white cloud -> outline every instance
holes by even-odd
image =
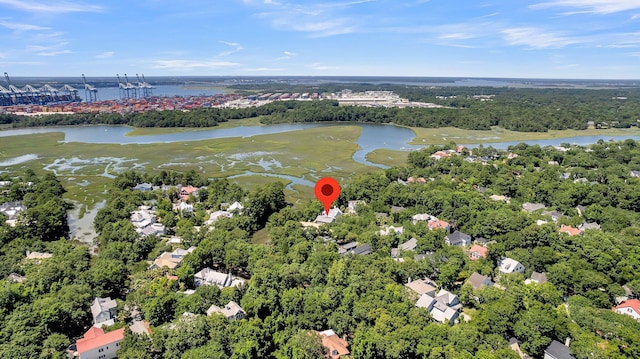
[[[285,51],[282,53],[286,56],[292,57],[297,55],[298,54],[289,51]]]
[[[104,52],[95,56],[97,58],[101,59],[113,57],[112,56],[116,53],[112,51],[107,51],[109,52]]]
[[[238,66],[241,64],[234,62],[225,61],[205,60],[189,60],[175,59],[173,60],[157,60],[153,61],[153,67],[160,69],[185,70],[202,69],[213,69]]]
[[[339,70],[340,68],[341,67],[325,65],[318,63],[312,63],[314,64],[310,64],[309,67],[314,70],[320,71]]]
[[[273,1],[269,2],[269,10],[257,14],[258,18],[267,19],[274,28],[299,32],[308,33],[310,37],[314,38],[332,36],[344,34],[354,33],[359,31],[359,25],[366,14],[362,13],[358,16],[348,14],[348,9],[352,7],[377,1],[379,0],[363,0],[359,1],[337,2],[329,2],[306,4],[302,5],[290,3],[281,3]],[[245,1],[246,5],[254,3]]]
[[[83,12],[100,12],[104,11],[104,8],[100,6],[66,1],[44,3],[32,1],[16,0],[0,0],[0,5],[6,5],[24,11],[38,13],[60,13]]]
[[[220,41],[218,42],[229,46],[233,48],[232,50],[224,51],[218,54],[217,56],[220,57],[224,57],[240,51],[244,49],[243,48],[239,43],[224,41]]]
[[[244,68],[240,69],[237,71],[238,73],[247,72],[281,72],[285,70],[282,68],[275,68],[263,67],[259,67],[257,68]]]
[[[584,42],[585,41],[574,37],[569,37],[558,33],[550,32],[546,32],[540,28],[528,27],[522,27],[518,28],[513,28],[502,30],[503,37],[509,45],[520,45],[529,47],[535,49],[542,49],[561,48],[570,45]]]
[[[11,30],[22,31],[36,31],[49,30],[52,28],[30,24],[20,23],[16,23],[0,22],[0,26]]]
[[[53,51],[49,51],[37,52],[36,55],[43,56],[55,56],[59,55],[72,53],[72,51],[68,50],[57,50]]]
[[[580,13],[609,14],[637,9],[640,9],[640,0],[554,0],[532,5],[529,8],[537,9],[562,7],[569,8],[577,8],[582,10],[572,12],[566,12],[565,15],[570,15]]]

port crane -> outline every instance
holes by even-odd
[[[93,102],[97,101],[97,94],[98,90],[94,87],[88,84],[86,80],[86,78],[84,74],[82,74],[83,82],[84,82],[85,96],[85,100],[88,102]]]

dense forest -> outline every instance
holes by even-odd
[[[207,175],[194,172],[122,173],[109,186],[106,205],[96,216],[98,251],[92,255],[86,246],[69,241],[63,188],[53,175],[28,172],[21,178],[0,178],[14,183],[2,192],[1,202],[21,201],[27,209],[14,227],[0,221],[0,297],[0,358],[64,358],[64,350],[91,326],[90,304],[95,296],[115,298],[118,303],[116,329],[131,320],[129,308],[137,308],[152,327],[151,337],[126,330],[118,358],[321,358],[323,347],[312,331],[331,330],[347,340],[352,358],[519,358],[508,342],[515,336],[524,352],[538,359],[553,339],[563,343],[568,338],[575,358],[640,358],[640,324],[631,317],[610,311],[619,296],[640,296],[640,179],[631,172],[640,170],[640,144],[631,140],[616,143],[601,141],[589,147],[543,148],[521,144],[505,152],[488,147],[436,160],[430,154],[456,148],[454,144],[412,152],[406,165],[357,177],[344,184],[336,205],[346,213],[349,200],[360,200],[356,213],[339,216],[334,223],[318,227],[303,227],[300,221],[313,221],[323,208],[319,202],[311,201],[293,206],[285,201],[283,185],[277,181],[248,191],[226,179],[207,180]],[[441,324],[432,319],[428,310],[416,306],[416,295],[404,285],[410,280],[430,277],[438,286],[458,295],[465,315],[455,325]],[[444,230],[431,230],[423,223],[412,223],[413,214],[428,213],[450,223],[451,228],[488,241],[488,257],[471,261],[468,248],[445,245]],[[138,235],[129,217],[141,205],[152,206],[168,234],[182,237],[182,244],[171,243],[164,237]],[[194,285],[194,274],[207,267],[245,279],[245,285],[223,288]],[[162,253],[195,246],[177,269],[149,268],[149,264]],[[248,317],[230,322],[221,315],[205,315],[211,305],[223,306],[231,300],[241,305]],[[205,223],[210,213],[233,201],[241,201],[245,210],[208,228]],[[180,197],[176,184],[201,188],[187,200],[195,206],[192,213],[173,209]],[[518,261],[526,268],[524,274],[500,274],[496,264],[503,255]],[[351,241],[372,246],[369,255],[338,254],[338,246]],[[535,201],[563,215],[555,221],[540,212],[526,213],[521,204]],[[582,235],[570,236],[557,230],[562,225],[577,226],[583,223],[598,223],[602,230],[586,229]],[[466,282],[474,272],[493,278],[499,285],[475,289]],[[391,250],[411,238],[417,238],[416,250],[401,251],[396,259],[390,255]],[[545,273],[549,281],[543,284],[524,284],[534,271]],[[26,251],[49,252],[52,257],[36,261],[25,259]],[[381,235],[380,229],[387,225],[403,226],[403,234]],[[146,192],[133,189],[138,183],[171,186]],[[497,201],[491,195],[507,196]],[[256,239],[266,235],[266,243]]]
[[[390,85],[327,84],[311,88],[286,85],[273,85],[265,90],[295,91],[336,92],[348,87],[355,90],[392,90],[402,97],[414,101],[437,103],[447,108],[399,108],[340,106],[334,101],[280,101],[257,107],[234,109],[199,109],[188,112],[178,111],[152,111],[143,113],[51,115],[38,117],[28,117],[12,115],[0,115],[0,124],[7,124],[13,127],[98,124],[127,125],[138,127],[210,127],[229,120],[259,117],[264,124],[300,122],[339,121],[385,123],[392,123],[405,126],[433,128],[447,126],[476,130],[487,130],[496,125],[509,130],[527,132],[545,132],[549,130],[586,129],[590,120],[598,127],[612,127],[627,128],[637,125],[640,118],[640,89],[602,89],[596,90],[574,89],[496,88],[457,87],[442,88]],[[488,102],[473,97],[480,94],[495,95]]]

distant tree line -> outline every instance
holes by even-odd
[[[211,127],[229,120],[262,117],[261,122],[268,124],[282,123],[339,121],[367,123],[391,123],[404,126],[434,128],[448,126],[472,130],[487,130],[494,126],[520,132],[545,132],[549,130],[586,129],[590,121],[601,127],[629,128],[637,125],[640,120],[640,89],[633,88],[592,90],[556,88],[524,88],[462,87],[437,88],[413,86],[350,84],[325,84],[321,86],[311,87],[274,84],[262,86],[264,92],[336,92],[347,87],[355,91],[372,90],[392,90],[402,97],[413,101],[430,102],[445,106],[447,108],[396,108],[349,106],[338,106],[337,101],[278,101],[263,106],[237,109],[199,109],[188,111],[152,111],[141,113],[128,113],[53,115],[34,117],[19,116],[8,114],[0,115],[0,124],[9,124],[14,127],[85,125],[127,125],[137,127]],[[480,94],[496,96],[485,102],[473,97]],[[259,85],[252,85],[247,88],[253,90],[260,89]]]

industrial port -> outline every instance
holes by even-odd
[[[434,104],[409,102],[390,91],[368,91],[360,93],[344,90],[340,93],[334,94],[308,93],[260,93],[248,95],[232,94],[221,94],[186,96],[154,96],[153,91],[156,87],[147,82],[144,75],[135,75],[136,82],[132,82],[126,74],[122,77],[116,73],[118,99],[101,100],[99,96],[99,88],[89,83],[83,73],[82,78],[83,91],[69,84],[65,84],[58,88],[47,83],[39,87],[27,84],[20,87],[12,83],[10,76],[5,72],[7,87],[0,86],[0,114],[12,114],[30,116],[36,116],[53,114],[100,113],[127,113],[153,111],[176,110],[187,111],[199,108],[237,108],[256,107],[276,101],[309,101],[327,99],[335,100],[341,105],[400,107],[440,107]],[[80,95],[84,91],[84,98]]]

